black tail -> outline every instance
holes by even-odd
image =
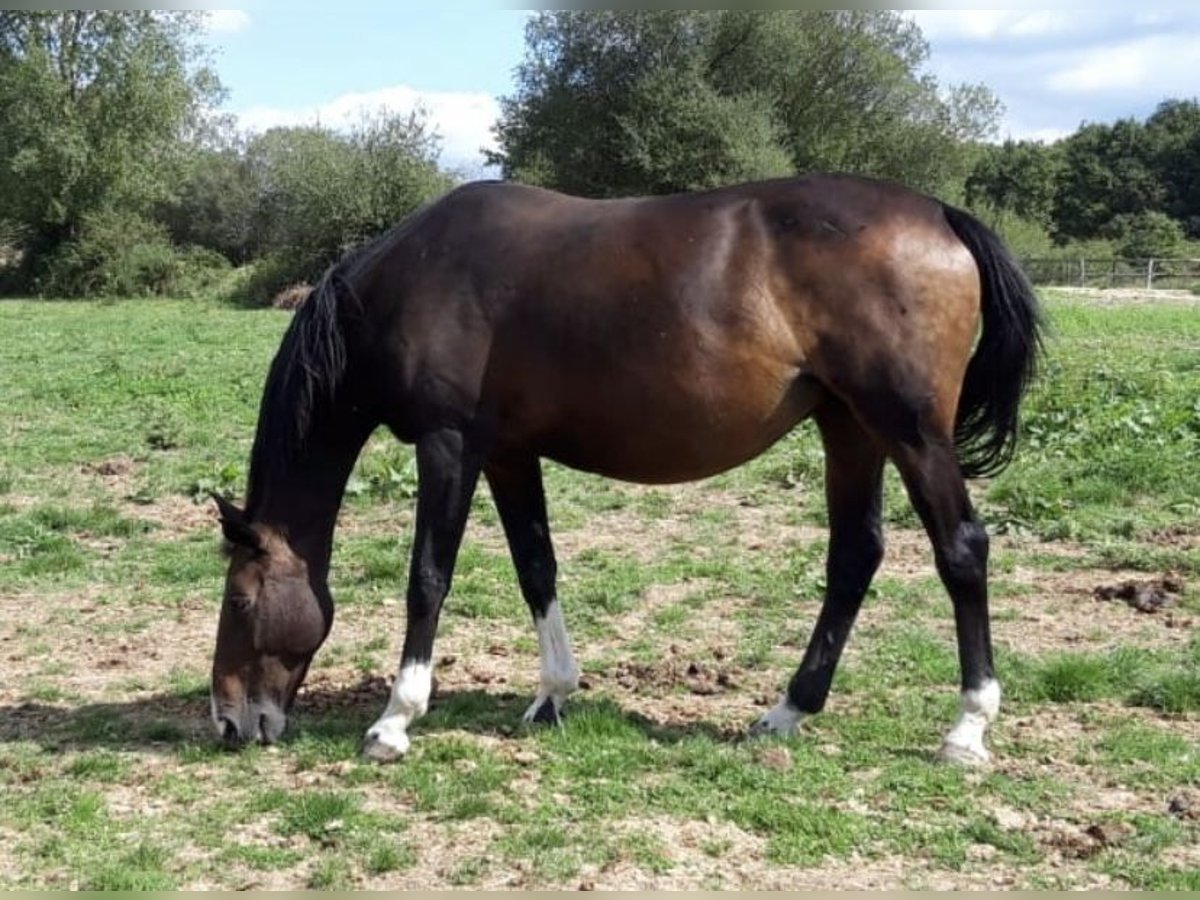
[[[955,438],[963,474],[970,479],[994,475],[1004,469],[1012,459],[1017,437],[1019,403],[1036,373],[1041,347],[1041,315],[1035,290],[999,238],[991,230],[966,212],[946,206],[943,211],[951,228],[976,259],[982,286],[982,334],[967,370],[957,415]]]

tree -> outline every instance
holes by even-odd
[[[186,138],[202,130],[207,109],[220,95],[219,83],[204,64],[198,38],[201,19],[192,12],[75,10],[55,12],[0,11],[0,193],[6,205],[4,216],[25,225],[34,254],[44,253],[77,234],[85,217],[110,206],[142,212],[172,192],[172,172],[182,157]]]
[[[270,292],[291,282],[314,278],[349,249],[389,229],[421,205],[451,187],[452,179],[437,167],[439,140],[427,125],[423,112],[406,116],[386,115],[367,117],[347,134],[322,127],[275,128],[251,140],[245,151],[244,166],[257,198],[254,227],[263,252],[273,257],[258,293]]]
[[[1153,150],[1154,164],[1165,193],[1165,212],[1182,223],[1190,237],[1200,238],[1200,101],[1164,100],[1146,123]]]
[[[929,51],[916,26],[892,11],[574,11],[541,12],[527,25],[525,58],[518,70],[516,95],[504,98],[497,132],[500,148],[492,157],[508,177],[594,196],[668,192],[813,169],[839,169],[896,178],[929,190],[943,189],[966,175],[966,143],[991,133],[1000,109],[994,96],[982,87],[959,87],[943,93],[932,78],[918,73]]]
[[[1009,141],[1003,144],[986,147],[966,181],[966,200],[970,206],[987,210],[996,222],[1010,214],[1038,225],[1045,229],[1050,226],[1061,168],[1061,158],[1057,148],[1032,141]]]
[[[1136,214],[1118,216],[1106,227],[1106,236],[1114,240],[1118,255],[1129,260],[1142,260],[1154,258],[1171,259],[1184,255],[1185,243],[1185,234],[1179,223],[1161,211],[1148,211]]]
[[[245,156],[245,147],[236,145],[220,148],[196,148],[187,160],[174,196],[157,207],[155,216],[167,226],[172,241],[178,244],[200,246],[216,251],[232,263],[242,265],[260,254],[263,246],[260,225],[258,189]]]
[[[1086,124],[1062,143],[1063,165],[1059,179],[1053,217],[1057,238],[1088,239],[1099,237],[1116,217],[1135,215],[1162,208],[1165,198],[1165,191],[1156,171],[1151,135],[1143,124],[1133,119],[1124,119],[1111,124]]]

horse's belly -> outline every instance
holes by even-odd
[[[609,402],[582,415],[579,408],[542,441],[543,455],[574,468],[636,483],[679,483],[713,476],[742,464],[762,454],[814,410],[824,395],[824,389],[814,380],[802,376],[771,396],[757,396],[705,398],[644,396]]]

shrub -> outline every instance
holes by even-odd
[[[25,246],[27,230],[19,223],[11,220],[0,218],[0,295],[20,287],[22,270],[26,261]]]
[[[238,270],[240,276],[225,298],[236,304],[250,306],[264,306],[270,304],[274,297],[298,280],[296,272],[304,268],[303,264],[291,255],[277,252],[269,254]]]
[[[191,296],[209,290],[229,272],[230,265],[220,254],[200,248],[178,248],[172,244],[164,226],[127,211],[107,209],[84,217],[78,236],[62,244],[43,262],[36,286],[40,294],[58,296]]]
[[[1117,216],[1106,229],[1115,242],[1118,255],[1128,260],[1141,260],[1153,258],[1178,258],[1186,252],[1186,240],[1182,225],[1162,212],[1150,211],[1132,215]]]
[[[246,150],[247,164],[259,195],[258,221],[265,255],[256,262],[241,299],[265,304],[281,290],[299,281],[312,281],[350,249],[388,230],[423,204],[452,186],[453,180],[437,168],[438,137],[427,127],[423,113],[400,116],[385,113],[364,119],[345,134],[325,127],[275,128],[254,139]]]

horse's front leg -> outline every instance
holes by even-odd
[[[579,668],[574,657],[556,592],[556,564],[549,530],[540,465],[535,457],[502,460],[490,463],[485,473],[502,520],[523,595],[531,611],[538,636],[541,661],[541,674],[538,695],[525,715],[525,721],[559,725],[567,696],[578,688]]]
[[[432,688],[433,645],[442,606],[450,589],[454,567],[481,467],[481,459],[458,430],[444,430],[428,434],[417,441],[418,495],[415,532],[407,596],[407,630],[399,670],[388,705],[382,717],[367,731],[363,751],[368,757],[385,763],[405,755],[410,745],[408,729],[412,722],[426,712]]]

